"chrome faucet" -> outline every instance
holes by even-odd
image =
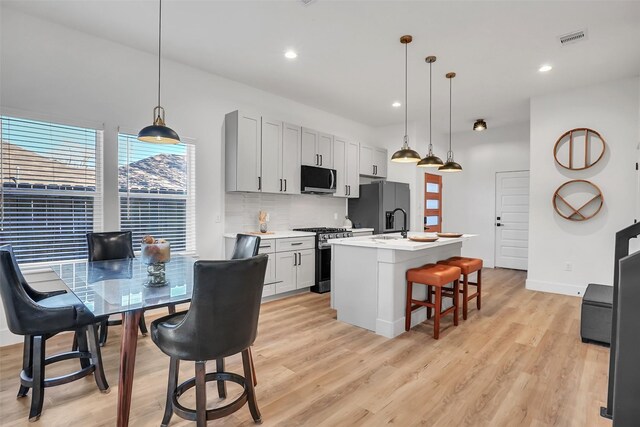
[[[402,212],[403,216],[403,228],[401,232],[401,234],[403,238],[407,238],[407,214],[405,210],[401,208],[396,208],[391,212],[390,216],[393,217],[397,211],[398,211]]]

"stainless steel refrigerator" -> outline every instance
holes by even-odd
[[[396,212],[394,216],[390,213],[397,208],[403,208],[407,215],[407,229],[410,229],[410,195],[409,184],[385,181],[376,181],[369,184],[360,185],[360,197],[357,199],[349,199],[348,204],[348,215],[355,227],[362,228],[374,228],[374,234],[401,232],[404,220],[401,212]]]

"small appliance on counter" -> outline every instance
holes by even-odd
[[[369,184],[360,185],[360,197],[357,199],[348,199],[348,208],[349,218],[360,228],[374,228],[374,234],[401,232],[404,219],[400,211],[393,213],[396,208],[402,208],[407,214],[407,223],[410,224],[409,216],[410,208],[410,195],[409,184],[386,181],[375,181]]]
[[[342,228],[312,227],[314,228],[300,228],[292,230],[299,231],[316,233],[315,258],[316,262],[315,271],[315,285],[310,288],[311,292],[322,293],[331,291],[331,245],[327,243],[327,239],[332,239],[349,237],[353,237],[353,233],[349,230]]]

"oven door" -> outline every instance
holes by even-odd
[[[330,284],[331,272],[331,246],[326,244],[326,247],[321,248],[316,251],[316,285],[310,289],[314,292],[321,293],[329,292],[331,288]]]

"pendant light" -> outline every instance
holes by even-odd
[[[483,119],[477,119],[474,124],[473,129],[475,131],[482,131],[487,129],[487,125],[485,120]]]
[[[452,148],[452,80],[457,74],[453,72],[451,72],[446,74],[446,78],[449,79],[450,85],[450,120],[449,143],[449,150],[447,153],[447,162],[437,170],[444,172],[458,172],[462,171],[461,165],[455,162],[453,153]]]
[[[161,28],[162,22],[162,0],[159,0],[159,25],[158,48],[158,103],[153,112],[154,120],[153,124],[142,129],[138,134],[138,140],[145,142],[161,144],[175,144],[180,143],[180,139],[177,133],[173,130],[165,125],[165,112],[160,102],[161,86],[161,38],[162,32]]]
[[[443,161],[438,157],[433,154],[432,139],[432,65],[436,60],[436,56],[429,56],[424,59],[429,65],[429,147],[427,156],[422,159],[418,162],[417,166],[424,168],[439,167],[443,165]]]
[[[420,161],[420,155],[409,147],[409,140],[407,128],[408,128],[408,114],[407,99],[408,87],[407,89],[408,81],[407,61],[408,55],[408,44],[412,42],[412,35],[405,35],[400,38],[400,42],[405,45],[405,133],[402,148],[394,153],[391,158],[391,162],[404,163],[416,163]]]

